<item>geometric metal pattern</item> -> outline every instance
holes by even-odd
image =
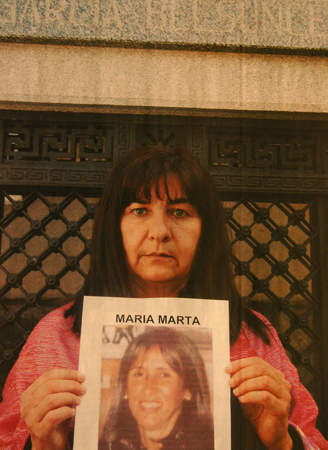
[[[88,269],[90,241],[96,204],[108,173],[121,156],[133,147],[146,144],[179,145],[191,149],[208,168],[223,199],[232,238],[235,279],[245,304],[267,316],[277,330],[288,355],[298,369],[302,381],[315,398],[324,416],[321,423],[328,423],[325,398],[328,374],[322,356],[322,343],[327,332],[322,325],[324,286],[319,280],[324,268],[320,260],[320,243],[325,230],[319,229],[318,205],[328,194],[328,131],[320,124],[298,125],[284,128],[274,122],[253,122],[245,125],[244,121],[200,119],[117,116],[53,115],[38,115],[19,113],[15,119],[4,113],[0,121],[0,389],[30,332],[38,321],[49,311],[65,303],[81,286]]]
[[[233,245],[234,249],[232,258],[240,291],[246,306],[266,304],[265,309],[270,320],[277,330],[284,345],[294,365],[303,367],[303,374],[307,373],[307,377],[303,380],[309,388],[318,381],[320,376],[313,366],[313,353],[318,347],[321,342],[320,337],[316,335],[313,324],[313,315],[320,305],[320,301],[313,296],[312,281],[318,270],[318,265],[311,256],[311,248],[315,243],[318,233],[310,224],[310,213],[311,205],[307,204],[297,205],[278,200],[271,203],[258,203],[246,198],[231,205],[227,212],[229,223],[233,233]]]
[[[108,162],[112,160],[113,135],[113,131],[112,127],[103,127],[96,125],[85,123],[75,124],[70,124],[59,122],[50,122],[36,123],[25,121],[19,124],[14,121],[4,121],[3,151],[2,162],[17,161],[55,161],[72,162]]]
[[[33,295],[43,296],[50,289],[58,288],[61,294],[68,294],[59,287],[58,282],[72,267],[84,277],[85,273],[81,268],[81,262],[89,250],[90,242],[81,231],[88,221],[93,218],[96,206],[94,203],[90,203],[79,194],[72,191],[66,198],[58,203],[58,199],[51,201],[38,191],[33,191],[22,200],[13,200],[10,195],[4,192],[5,197],[11,205],[11,211],[0,222],[0,227],[2,234],[2,253],[0,257],[1,270],[6,278],[8,285],[0,291],[1,295],[6,295],[9,286],[19,289],[24,296],[28,295],[24,282],[26,277],[32,274],[37,270],[44,278],[44,287]],[[56,264],[57,273],[44,271],[46,260],[54,254],[62,260],[62,264]],[[28,298],[30,304],[33,298]],[[15,235],[19,230],[20,236]]]
[[[106,116],[97,121],[83,117],[74,120],[70,119],[42,115],[36,120],[0,118],[0,183],[5,185],[66,186],[81,186],[93,188],[103,186],[108,172],[118,158],[137,145],[158,143],[182,146],[190,148],[212,173],[218,189],[239,192],[243,190],[250,192],[323,193],[328,195],[328,154],[325,147],[328,138],[327,131],[314,132],[312,128],[292,132],[280,128],[258,127],[243,125],[242,132],[235,126],[216,127],[195,125],[184,120],[180,125],[176,121],[160,124],[148,120],[139,124],[137,119],[123,123]],[[270,172],[269,178],[266,171]]]
[[[2,191],[6,202],[4,217],[0,220],[1,242],[0,269],[0,295],[1,299],[0,316],[0,344],[3,362],[13,361],[32,328],[47,312],[65,301],[70,294],[74,294],[81,285],[88,267],[88,261],[92,224],[96,207],[93,199],[86,199],[76,192],[70,192],[65,198],[51,198],[44,196],[41,192],[34,190],[23,198],[12,197],[6,191]]]
[[[312,133],[307,132],[289,133],[282,133],[276,130],[272,136],[263,134],[258,132],[252,133],[248,131],[244,131],[239,136],[235,134],[228,134],[223,130],[212,130],[211,139],[211,164],[219,167],[240,168],[254,168],[267,170],[269,169],[295,171],[301,170],[310,173],[314,173],[316,169],[316,151],[315,140]]]

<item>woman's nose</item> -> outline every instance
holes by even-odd
[[[171,232],[169,220],[165,213],[159,212],[161,213],[156,213],[150,218],[148,234],[149,234],[149,238],[153,240],[157,240],[161,242],[171,239]]]
[[[156,390],[157,385],[155,377],[149,375],[145,378],[143,388],[145,392],[150,392]]]

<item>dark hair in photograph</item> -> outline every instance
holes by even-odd
[[[73,331],[80,332],[84,295],[99,296],[132,297],[132,293],[120,226],[123,213],[126,207],[137,200],[149,200],[152,188],[160,198],[160,183],[164,183],[167,196],[170,200],[169,178],[173,176],[179,181],[183,195],[196,209],[201,219],[201,234],[188,281],[183,290],[179,293],[180,297],[229,300],[230,314],[230,333],[231,343],[237,340],[243,319],[265,342],[269,342],[263,322],[243,306],[234,282],[230,261],[231,247],[225,213],[212,179],[209,173],[191,153],[184,149],[159,146],[146,146],[128,152],[116,166],[109,178],[97,208],[93,233],[90,261],[90,268],[83,287],[77,296],[74,304],[66,314],[75,316]]]
[[[130,371],[139,356],[146,356],[150,349],[158,347],[165,361],[183,380],[183,389],[188,390],[191,396],[190,400],[184,400],[180,417],[178,419],[180,426],[179,431],[183,433],[186,440],[190,441],[201,438],[206,439],[207,445],[203,448],[214,449],[213,442],[213,428],[208,381],[203,360],[196,346],[185,334],[171,328],[161,327],[155,327],[136,337],[128,346],[121,362],[120,370],[109,413],[102,438],[102,448],[109,448],[110,442],[121,441],[132,445],[140,440],[137,423],[131,413],[128,400],[126,395],[127,391],[128,377]],[[186,448],[190,448],[189,444]]]

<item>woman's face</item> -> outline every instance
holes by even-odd
[[[125,209],[121,221],[121,232],[128,265],[132,275],[132,279],[135,283],[144,293],[157,295],[156,289],[162,290],[166,296],[175,295],[185,286],[187,282],[201,232],[201,219],[198,214],[196,208],[187,201],[182,192],[180,184],[175,177],[170,177],[169,182],[169,192],[172,202],[167,198],[163,182],[159,184],[160,198],[156,195],[155,189],[151,190],[151,200],[132,203]]]
[[[175,424],[181,412],[183,400],[190,399],[190,392],[184,388],[184,381],[168,364],[165,360],[158,346],[154,346],[148,352],[140,354],[131,367],[128,374],[127,389],[127,393],[130,410],[138,425],[142,437],[146,433],[157,439],[162,439],[169,435]]]

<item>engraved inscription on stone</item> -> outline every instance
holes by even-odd
[[[290,0],[285,2],[273,0],[127,0],[123,2],[118,0],[1,0],[0,5],[0,39],[35,37],[41,40],[49,38],[63,40],[91,40],[95,42],[127,41],[140,43],[149,42],[168,44],[184,43],[190,45],[194,44],[204,46],[250,46],[324,49],[328,47],[328,2],[324,0]]]

